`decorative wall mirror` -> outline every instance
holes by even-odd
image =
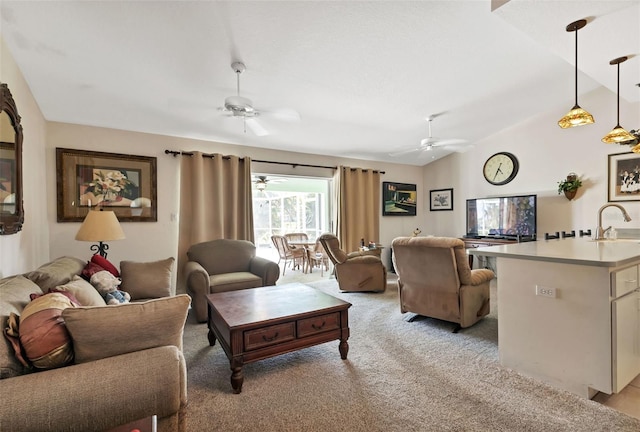
[[[22,177],[22,128],[16,105],[7,84],[0,82],[0,235],[14,234],[21,230],[24,220]]]

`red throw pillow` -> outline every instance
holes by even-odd
[[[91,262],[96,264],[100,266],[105,270],[106,270],[116,277],[120,277],[120,274],[117,268],[109,261],[105,258],[99,255],[96,254],[91,257]]]
[[[100,271],[104,271],[105,269],[99,265],[95,263],[91,262],[88,262],[84,268],[81,273],[81,275],[85,280],[90,281],[91,277],[94,274]]]

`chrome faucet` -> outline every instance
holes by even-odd
[[[621,205],[612,203],[607,203],[601,207],[598,211],[597,218],[597,225],[596,234],[594,240],[599,240],[604,239],[604,233],[610,229],[611,229],[611,226],[603,230],[602,223],[602,213],[604,209],[611,206],[616,207],[620,209],[623,215],[624,221],[627,222],[631,221],[631,218],[625,209]]]

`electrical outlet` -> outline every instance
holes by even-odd
[[[557,297],[557,293],[556,288],[537,285],[536,286],[536,295],[539,296],[543,296],[551,298],[555,298]]]

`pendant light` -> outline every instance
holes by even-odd
[[[613,130],[603,137],[602,142],[610,144],[621,143],[627,141],[633,140],[636,138],[626,130],[620,126],[619,113],[620,115],[620,64],[629,59],[625,56],[609,61],[609,65],[617,65],[617,123]],[[639,152],[640,150],[635,151],[635,146],[632,150],[635,152]]]
[[[567,114],[558,121],[558,125],[563,129],[595,123],[592,115],[583,109],[578,104],[578,83],[577,85],[578,77],[578,30],[584,27],[587,23],[586,19],[582,19],[569,24],[566,28],[566,32],[575,32],[575,105]]]

